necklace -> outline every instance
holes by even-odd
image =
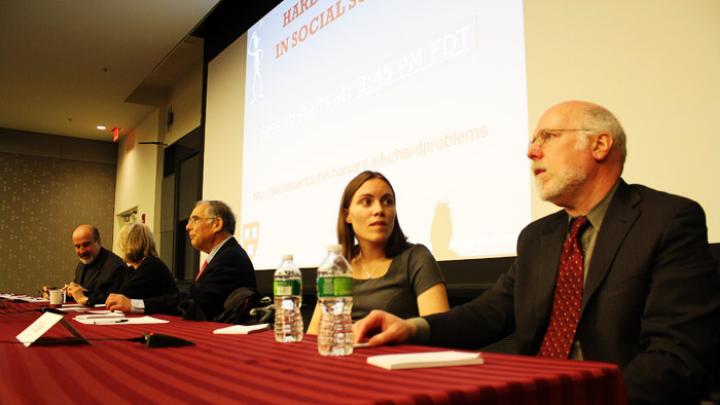
[[[372,273],[368,271],[365,261],[363,260],[361,255],[357,257],[356,257],[354,261],[356,265],[360,265],[359,266],[362,271],[367,277],[368,280],[374,278],[373,274]]]
[[[368,271],[364,263],[360,265],[363,271],[368,277],[368,279],[374,279],[373,274]]]

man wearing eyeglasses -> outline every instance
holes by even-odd
[[[233,237],[236,223],[234,215],[229,207],[224,202],[212,201],[199,201],[195,206],[189,218],[186,228],[192,246],[208,255],[188,292],[184,292],[139,300],[131,300],[120,294],[111,294],[106,301],[106,307],[111,310],[118,310],[132,312],[179,314],[178,304],[191,300],[201,309],[207,319],[211,320],[222,311],[224,302],[235,289],[242,287],[255,289],[256,283],[253,265],[245,251]]]
[[[540,196],[562,208],[559,212],[540,219],[527,226],[518,237],[516,260],[490,290],[474,300],[443,314],[404,320],[380,311],[374,311],[355,325],[355,340],[368,341],[371,346],[408,341],[447,347],[480,348],[515,332],[517,353],[527,355],[613,362],[621,366],[630,403],[698,403],[712,368],[720,336],[720,281],[709,249],[704,211],[696,202],[639,185],[628,185],[621,177],[626,155],[625,134],[619,122],[608,110],[594,103],[571,101],[556,105],[542,115],[527,152]]]

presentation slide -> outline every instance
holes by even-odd
[[[245,107],[240,238],[257,269],[275,269],[283,253],[292,253],[300,267],[315,267],[322,261],[328,244],[337,243],[336,224],[341,194],[348,181],[363,170],[378,170],[390,180],[396,192],[398,219],[410,242],[427,245],[438,260],[448,260],[513,255],[518,232],[531,220],[531,176],[526,152],[528,137],[526,76],[522,0],[467,1],[395,0],[298,0],[281,3],[247,32],[246,94]]]

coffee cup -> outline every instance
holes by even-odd
[[[49,299],[50,305],[62,305],[64,300],[64,294],[63,290],[59,289],[52,289],[50,290],[49,291]]]

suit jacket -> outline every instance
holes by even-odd
[[[638,185],[628,185],[621,180],[610,203],[597,238],[584,287],[581,317],[576,336],[580,343],[584,359],[617,363],[622,369],[629,398],[634,403],[682,403],[702,396],[713,353],[720,343],[720,281],[708,245],[704,211],[693,201]],[[561,247],[567,232],[568,217],[564,210],[531,223],[520,234],[517,247],[518,255],[510,269],[499,278],[494,287],[478,298],[447,313],[428,317],[432,344],[444,346],[477,347],[491,343],[513,332],[517,338],[517,349],[520,354],[536,355],[548,326]]]
[[[162,295],[166,295],[178,293],[178,289],[173,276],[171,272],[165,264],[157,257],[147,256],[137,269],[129,268],[127,277],[125,282],[117,292],[131,299],[140,299]]]
[[[239,287],[256,288],[256,282],[253,265],[243,248],[239,245],[235,239],[231,238],[221,247],[200,276],[190,287],[189,291],[149,298],[144,299],[145,313],[156,313],[179,314],[178,303],[191,298],[203,310],[208,319],[212,319],[222,311],[224,302],[233,291]]]
[[[91,264],[86,265],[81,262],[76,266],[74,282],[89,290],[84,293],[88,298],[87,305],[94,305],[98,303],[104,303],[109,293],[120,288],[124,281],[127,274],[127,266],[120,257],[105,248],[101,247],[97,257]]]

